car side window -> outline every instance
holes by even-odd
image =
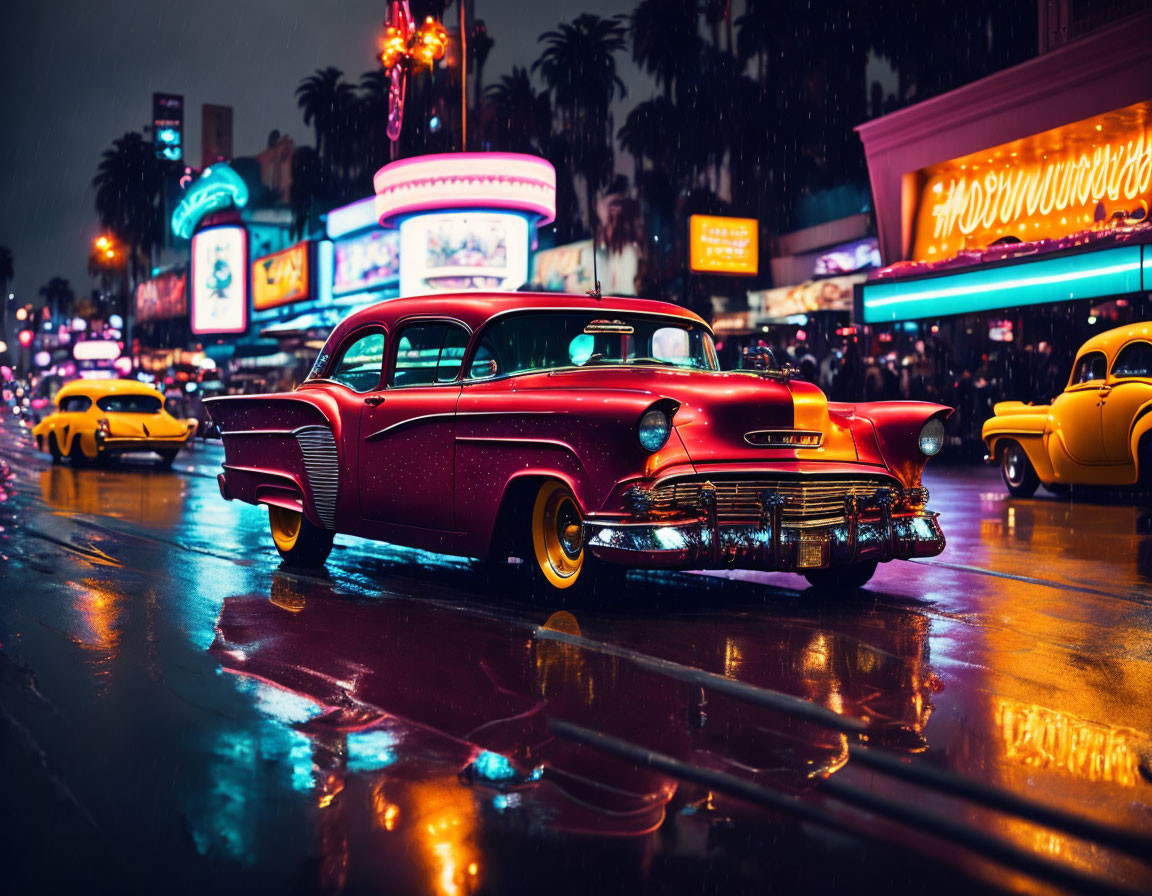
[[[75,395],[66,397],[60,401],[59,408],[61,413],[79,413],[86,412],[91,406],[92,402],[90,398],[86,396]]]
[[[468,330],[457,324],[437,321],[410,324],[398,332],[391,386],[396,387],[421,386],[452,382],[458,377],[469,338]]]
[[[353,390],[360,393],[372,391],[379,385],[382,369],[385,339],[383,331],[372,331],[357,338],[345,348],[329,379],[347,386]]]
[[[1104,379],[1107,365],[1105,355],[1101,352],[1089,352],[1079,358],[1074,368],[1071,384],[1073,386]]]
[[[1112,376],[1118,378],[1134,377],[1145,378],[1152,378],[1152,343],[1144,341],[1136,341],[1124,346],[1119,353],[1113,365]]]

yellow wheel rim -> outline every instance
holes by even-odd
[[[300,534],[302,514],[298,511],[269,505],[269,521],[272,535],[278,548],[283,551],[290,551],[294,546]]]
[[[535,556],[539,568],[549,583],[560,590],[571,587],[578,579],[584,563],[582,516],[571,493],[562,483],[550,482],[540,488],[534,504],[532,518],[532,537]]]

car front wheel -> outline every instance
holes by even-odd
[[[1008,442],[1001,453],[1001,469],[1002,477],[1007,489],[1012,496],[1025,498],[1031,497],[1036,491],[1040,483],[1039,478],[1024,449],[1016,442]]]
[[[269,524],[275,545],[283,560],[290,565],[309,568],[318,568],[323,566],[333,546],[334,532],[313,525],[301,511],[269,505]]]

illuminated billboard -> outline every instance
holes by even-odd
[[[912,254],[913,260],[930,261],[953,257],[966,248],[983,248],[1002,238],[1028,242],[1062,237],[1092,228],[1093,223],[1110,220],[1114,214],[1146,214],[1152,199],[1152,101],[1147,101],[924,168],[915,173],[920,186]]]
[[[758,274],[758,223],[756,219],[692,215],[689,224],[690,254],[690,269],[695,272],[720,274],[753,275]]]
[[[583,294],[594,286],[591,239],[537,251],[533,257],[530,286],[538,291]],[[631,296],[636,294],[636,279],[639,267],[639,258],[634,246],[626,244],[621,251],[609,253],[602,250],[597,253],[597,273],[600,279],[602,295]]]
[[[515,290],[526,282],[528,270],[529,221],[520,214],[500,212],[452,213],[421,214],[405,219],[400,226],[401,267],[400,276],[400,295],[405,296],[464,290]]]
[[[196,334],[241,333],[247,328],[247,236],[244,228],[237,226],[223,226],[202,230],[193,236],[191,246],[191,331]]]
[[[807,282],[793,286],[751,292],[747,294],[749,307],[758,319],[775,320],[801,314],[806,314],[822,311],[851,311],[853,306],[853,289],[856,284],[865,282],[866,274],[855,274]]]
[[[360,235],[338,240],[334,244],[334,271],[333,294],[338,296],[363,291],[396,285],[400,275],[400,235],[398,231],[377,229]]]
[[[144,281],[137,285],[135,296],[135,313],[137,321],[142,323],[149,320],[174,318],[187,314],[187,273],[182,271],[163,274]]]
[[[309,263],[309,244],[305,242],[257,259],[252,264],[252,303],[254,311],[261,311],[306,299],[310,296]]]

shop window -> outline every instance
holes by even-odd
[[[378,386],[381,375],[385,338],[383,332],[373,331],[357,338],[346,347],[330,378],[334,381],[342,384],[357,392],[370,392]]]
[[[1129,343],[1121,350],[1113,366],[1112,375],[1117,378],[1137,377],[1142,378],[1152,378],[1152,343],[1141,341]]]
[[[1101,352],[1090,352],[1078,358],[1074,370],[1071,385],[1077,385],[1104,379],[1107,365],[1105,355]]]
[[[424,322],[406,327],[398,334],[396,355],[392,379],[393,387],[421,386],[452,382],[458,378],[469,337],[467,330],[459,325],[446,322]]]

